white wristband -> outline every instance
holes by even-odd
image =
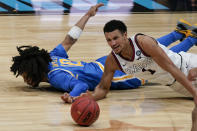
[[[74,26],[69,30],[68,35],[74,39],[78,39],[80,36],[82,32],[82,28],[81,30],[78,26]]]

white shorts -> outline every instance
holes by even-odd
[[[197,56],[196,54],[181,52],[179,53],[182,57],[182,67],[181,69],[183,73],[187,76],[189,72],[190,69],[195,68],[197,67]],[[170,88],[171,88],[177,92],[184,95],[184,96],[191,97],[192,97],[192,96],[188,90],[182,85],[178,82],[177,81],[171,85]],[[192,83],[196,89],[197,91],[197,78],[194,82],[193,80]]]
[[[182,68],[186,68],[182,70],[185,70],[182,72],[187,73],[184,75],[188,75],[189,70],[193,68],[196,68],[197,66],[197,54],[182,52],[178,53],[181,55],[183,60],[182,64]]]

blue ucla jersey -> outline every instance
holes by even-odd
[[[104,65],[106,58],[106,56],[102,57],[98,59],[94,62],[86,63],[88,62],[79,61],[81,62],[72,61],[69,59],[64,47],[60,44],[50,52],[50,55],[52,59],[52,61],[49,65],[49,69],[48,78],[50,84],[55,88],[66,92],[70,92],[71,97],[72,96],[77,96],[84,92],[86,92],[86,90],[94,90],[95,88],[99,83],[101,79],[104,69]],[[139,79],[126,74],[120,71],[116,71],[111,85],[111,89],[127,89],[136,88],[144,84],[146,82],[142,79]]]

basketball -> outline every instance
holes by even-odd
[[[98,118],[100,113],[100,109],[96,101],[89,97],[85,96],[86,97],[81,97],[75,100],[73,104],[72,102],[71,111],[71,115],[74,121],[78,124],[82,126],[89,126],[95,122]]]

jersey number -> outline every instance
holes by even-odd
[[[69,66],[67,65],[72,66],[84,66],[80,63],[82,62],[76,62],[65,59],[61,59],[59,60],[61,64],[61,66]]]

